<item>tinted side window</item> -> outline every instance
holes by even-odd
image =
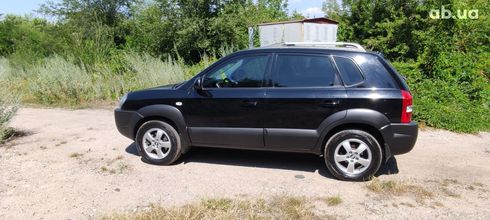
[[[334,69],[328,57],[324,56],[306,55],[296,55],[285,54],[277,56],[276,67],[272,77],[273,85],[275,87],[324,87],[338,85],[339,80],[338,79]]]
[[[211,72],[205,75],[203,82],[203,87],[208,88],[237,87],[261,87],[264,76],[266,70],[267,64],[269,57],[268,55],[259,55],[257,56],[251,56],[239,57],[226,62],[220,65]]]
[[[343,57],[334,57],[335,61],[339,70],[342,79],[346,85],[352,85],[360,82],[364,80],[361,73],[356,65],[351,59]]]
[[[381,62],[380,62],[376,56],[372,55],[358,55],[353,58],[360,67],[366,78],[364,85],[365,87],[388,88],[398,88],[397,84],[394,80],[391,75]]]

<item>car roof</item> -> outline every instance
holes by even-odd
[[[265,52],[269,53],[280,52],[294,52],[299,53],[297,52],[312,53],[325,53],[341,55],[342,54],[369,54],[378,55],[377,52],[369,51],[361,51],[357,49],[351,48],[328,47],[320,47],[300,46],[296,46],[292,47],[288,46],[280,46],[276,47],[274,46],[272,47],[264,47],[252,48],[239,51],[234,53],[235,55],[244,54],[264,53]]]

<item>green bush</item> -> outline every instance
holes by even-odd
[[[31,69],[32,74],[28,80],[29,82],[29,89],[36,102],[43,104],[52,105],[74,106],[92,100],[94,96],[94,92],[92,89],[92,83],[90,75],[87,73],[86,69],[75,64],[59,56],[53,56],[45,60],[45,62]]]
[[[183,81],[185,72],[185,67],[177,62],[170,58],[164,61],[162,61],[147,54],[140,55],[133,53],[126,54],[126,59],[128,62],[132,71],[131,77],[133,77],[131,88],[138,89],[152,87],[162,85],[175,83]]]
[[[467,76],[473,70],[479,68],[476,66],[467,66],[462,69],[468,74],[456,74],[452,77],[430,78],[422,75],[419,64],[413,62],[403,63],[397,62],[393,64],[398,71],[403,75],[407,77],[407,81],[412,91],[414,98],[414,119],[432,127],[441,128],[459,132],[474,132],[490,129],[490,111],[488,99],[490,90],[489,83],[483,76],[479,76],[475,73],[471,76]],[[446,68],[439,68],[449,71],[457,71],[456,64]],[[466,79],[464,80],[459,79],[460,76],[473,78],[473,80]],[[452,74],[437,72],[433,74]]]
[[[182,81],[187,70],[187,67],[180,63],[170,59],[164,61],[146,54],[141,55],[134,53],[125,53],[114,59],[118,63],[110,62],[89,66],[87,68],[82,64],[78,64],[72,59],[66,59],[57,55],[47,58],[25,71],[16,69],[9,64],[8,60],[4,59],[0,60],[0,70],[5,76],[3,81],[7,81],[8,88],[21,94],[25,102],[56,106],[67,106],[76,107],[85,105],[95,101],[111,101],[116,100],[126,92],[146,88],[175,83]]]
[[[8,81],[4,80],[8,73],[9,69],[8,62],[4,59],[0,57],[0,144],[4,140],[8,138],[12,133],[12,129],[7,127],[8,123],[16,112],[19,106],[19,99],[12,92],[7,90],[7,85]]]

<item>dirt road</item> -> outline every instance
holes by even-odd
[[[181,158],[176,165],[166,167],[146,164],[137,157],[133,142],[120,135],[115,128],[112,110],[81,110],[41,109],[25,108],[20,110],[10,125],[26,135],[0,146],[0,219],[81,219],[94,218],[114,212],[130,212],[152,204],[167,206],[177,206],[207,198],[268,198],[272,196],[303,196],[307,198],[317,198],[329,196],[340,196],[343,201],[340,205],[327,208],[321,211],[340,218],[350,217],[397,219],[415,218],[476,219],[490,219],[490,134],[465,135],[439,130],[427,130],[420,132],[417,144],[412,152],[398,156],[388,169],[395,175],[379,175],[380,180],[394,180],[400,183],[408,183],[427,190],[433,194],[430,198],[420,199],[408,192],[400,195],[381,194],[369,190],[366,183],[343,182],[333,179],[324,166],[321,158],[311,155],[208,149],[195,149]]]

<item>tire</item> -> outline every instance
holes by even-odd
[[[370,134],[361,130],[350,129],[341,131],[333,135],[326,143],[324,151],[324,159],[327,167],[331,174],[340,180],[355,181],[365,181],[372,177],[379,169],[382,163],[382,150],[377,140]]]
[[[169,165],[176,161],[180,157],[181,153],[181,145],[179,133],[172,126],[167,123],[160,121],[154,120],[150,120],[152,121],[145,122],[138,130],[135,141],[137,145],[138,150],[144,161],[152,164],[163,165]],[[151,135],[149,137],[145,135]]]

